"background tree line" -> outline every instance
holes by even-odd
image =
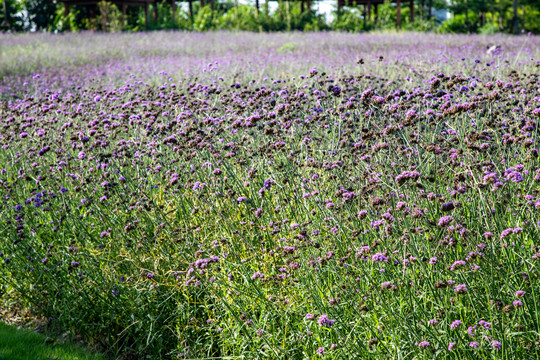
[[[301,5],[299,1],[291,1],[279,0],[275,10],[271,12],[268,2],[262,2],[258,9],[253,5],[240,4],[238,0],[216,1],[210,6],[195,0],[190,7],[178,6],[174,9],[169,2],[159,2],[150,5],[149,12],[151,16],[146,17],[143,7],[128,7],[124,14],[114,3],[102,1],[94,9],[83,6],[71,6],[69,12],[65,12],[63,3],[49,0],[1,0],[0,27],[5,31],[50,31],[54,32],[87,30],[106,31],[129,31],[171,29],[202,31],[223,29],[228,30],[267,31],[311,31],[330,30],[349,31],[390,30],[396,28],[396,5],[388,1],[380,6],[376,15],[372,5],[370,14],[366,14],[366,8],[362,6],[345,6],[335,10],[329,20],[325,15]],[[446,33],[483,33],[487,34],[499,32],[513,33],[524,32],[540,33],[540,0],[415,0],[414,13],[414,22],[409,21],[409,12],[408,1],[402,1],[401,12],[401,28],[406,30],[431,31]],[[434,11],[445,11],[449,11],[452,15],[448,20],[442,21],[434,16]]]

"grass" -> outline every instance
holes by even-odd
[[[70,360],[100,360],[106,358],[98,354],[94,354],[80,346],[73,344],[64,344],[53,338],[29,330],[21,329],[8,325],[4,323],[0,323],[0,360],[36,360],[47,359]]]

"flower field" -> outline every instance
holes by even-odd
[[[447,36],[404,33],[393,34],[289,33],[274,34],[157,32],[144,34],[0,35],[0,293],[13,292],[24,305],[49,319],[50,325],[102,347],[112,358],[333,359],[533,359],[540,358],[540,166],[538,132],[540,117],[540,37]]]

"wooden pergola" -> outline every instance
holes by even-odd
[[[372,6],[374,10],[375,23],[377,22],[378,16],[378,6],[386,0],[337,0],[337,5],[338,11],[345,6],[354,6],[363,5],[364,23],[371,20]],[[125,16],[128,6],[144,7],[146,22],[148,25],[149,13],[149,5],[163,0],[110,0],[110,2],[116,5],[122,12]],[[64,12],[67,15],[71,6],[85,6],[89,8],[90,16],[95,18],[95,10],[101,0],[58,0],[64,3]],[[410,21],[414,23],[414,0],[391,0],[391,2],[396,4],[396,24],[398,28],[401,27],[401,8],[402,2],[408,2],[410,9]],[[176,2],[188,2],[190,14],[193,14],[193,1],[200,1],[201,8],[205,6],[207,1],[213,9],[215,0],[165,0],[170,3],[173,12],[176,11]],[[305,5],[307,5],[307,9],[311,10],[312,1],[318,0],[292,0],[301,2],[301,11],[305,12]],[[255,0],[256,11],[259,12],[260,0]],[[157,21],[157,12],[154,10],[153,17]],[[279,1],[277,0],[265,0],[268,1]]]

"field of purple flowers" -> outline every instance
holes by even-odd
[[[394,359],[535,359],[540,357],[540,167],[538,129],[540,118],[540,37],[441,36],[422,34],[339,34],[155,33],[141,34],[0,35],[0,297],[7,292],[50,321],[50,325],[99,345],[114,357],[149,358]]]

